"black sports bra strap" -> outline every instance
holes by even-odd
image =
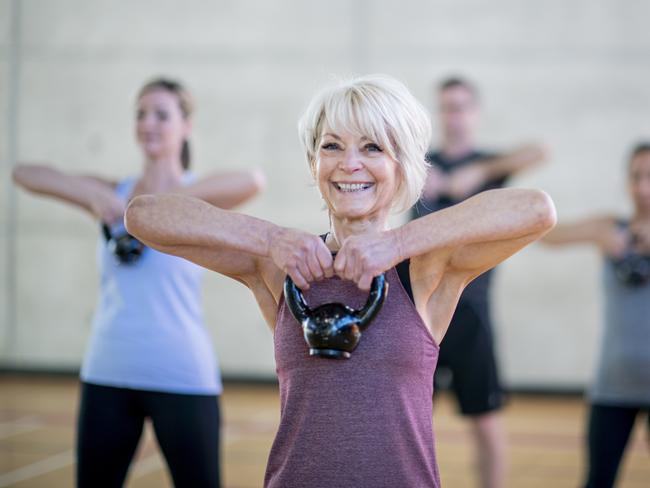
[[[411,301],[414,302],[413,294],[410,277],[410,259],[407,259],[397,264],[396,268],[398,275],[400,281]]]

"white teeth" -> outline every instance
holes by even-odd
[[[364,190],[369,188],[373,185],[370,183],[335,183],[338,189],[345,192],[352,192]]]

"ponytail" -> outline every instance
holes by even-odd
[[[181,161],[183,169],[187,171],[190,168],[191,158],[189,143],[187,139],[184,139],[181,150]]]

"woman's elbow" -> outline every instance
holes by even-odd
[[[14,183],[20,186],[26,187],[27,183],[27,178],[29,171],[29,167],[23,164],[19,164],[13,168],[11,176]]]
[[[253,189],[253,194],[257,194],[261,192],[265,189],[267,181],[266,180],[266,176],[264,172],[261,168],[254,168],[251,172],[251,177]]]
[[[140,238],[145,231],[145,223],[147,219],[146,215],[153,204],[154,204],[155,196],[151,195],[140,195],[131,200],[127,207],[124,216],[124,223],[128,233],[136,237]]]
[[[532,206],[536,230],[542,234],[545,234],[555,226],[557,222],[557,215],[555,205],[551,198],[546,192],[539,190],[532,190],[531,192]]]

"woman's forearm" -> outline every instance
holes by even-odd
[[[615,218],[607,216],[601,216],[576,222],[560,224],[542,238],[542,243],[550,245],[558,245],[588,243],[602,245],[606,244],[611,238],[616,228],[615,223]]]
[[[49,196],[78,206],[97,214],[97,207],[107,207],[102,202],[116,200],[113,191],[107,183],[95,178],[79,175],[70,175],[49,166],[20,164],[13,170],[12,175],[14,182],[25,189],[38,195]]]
[[[259,169],[247,171],[235,171],[211,175],[195,183],[182,188],[179,193],[200,199],[219,207],[227,209],[232,208],[243,203],[262,191],[265,185],[265,177],[263,172]]]
[[[162,250],[177,247],[204,247],[214,249],[217,253],[219,248],[234,251],[239,251],[258,256],[268,256],[274,233],[279,227],[266,221],[245,215],[221,209],[199,199],[179,194],[140,195],[133,199],[127,208],[125,215],[125,221],[128,231],[146,244]]]
[[[512,189],[502,189],[483,192],[459,204],[414,220],[395,230],[395,237],[402,259],[438,250],[458,248],[469,244],[510,240],[537,233],[543,234],[554,225],[556,218],[554,205],[546,193],[536,190]]]
[[[537,144],[529,144],[503,155],[495,157],[489,162],[482,166],[486,173],[486,180],[493,180],[517,173],[523,170],[536,166],[548,158],[548,150],[545,146]]]

